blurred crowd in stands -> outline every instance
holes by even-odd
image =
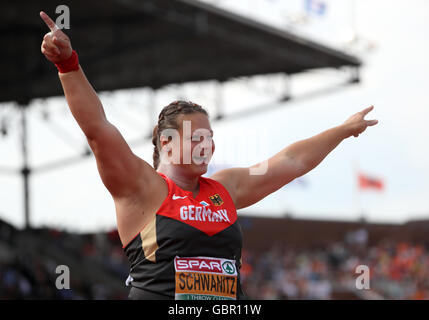
[[[252,299],[337,299],[342,297],[337,294],[345,291],[353,292],[358,299],[374,298],[395,299],[429,299],[429,248],[422,244],[382,242],[374,246],[368,246],[368,234],[364,228],[347,234],[344,241],[331,244],[327,247],[309,247],[303,248],[285,244],[271,246],[268,250],[258,253],[243,249],[242,282],[245,293]],[[82,235],[71,234],[50,229],[42,229],[35,231],[19,231],[0,221],[0,299],[126,299],[128,290],[124,285],[129,269],[129,264],[122,250],[117,232]],[[70,278],[70,290],[58,290],[55,285],[57,277],[56,268],[65,256],[76,261],[80,273],[76,274],[74,268]],[[43,239],[42,246],[52,246],[43,251],[38,252],[33,248],[17,247],[17,238],[27,232],[35,239]],[[355,272],[358,265],[367,265],[370,271],[370,290],[356,290],[356,280],[360,274]],[[102,281],[88,281],[103,273],[111,276]],[[89,269],[85,263],[89,263]]]
[[[128,289],[124,286],[129,270],[129,265],[120,245],[119,237],[117,231],[106,233],[79,235],[59,231],[51,229],[44,229],[28,231],[19,231],[0,221],[0,300],[7,299],[72,299],[76,300],[87,299],[127,299]],[[47,251],[51,251],[53,255],[47,256],[30,248],[20,248],[16,245],[18,238],[26,233],[31,236],[42,240],[42,245],[51,246]],[[57,290],[56,279],[63,274],[56,269],[60,265],[69,265],[63,261],[66,256],[77,264],[70,273],[70,290]],[[106,278],[105,281],[94,281],[91,277],[95,273],[108,272],[116,282],[116,286],[112,286],[111,279]],[[124,290],[117,290],[118,286],[122,286]],[[60,253],[56,257],[55,252]],[[89,263],[90,268],[86,268]]]
[[[243,287],[250,298],[262,299],[339,299],[344,291],[352,293],[359,299],[429,299],[429,248],[421,244],[383,242],[375,246],[367,246],[368,234],[362,229],[348,234],[343,242],[334,243],[328,247],[320,248],[302,248],[286,245],[276,246],[267,251],[257,255],[245,250],[243,255],[242,278]],[[363,273],[356,266],[363,265],[369,268],[369,282],[370,290],[357,290],[356,283],[363,284],[360,277]],[[346,299],[351,299],[349,294]]]

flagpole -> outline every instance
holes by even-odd
[[[361,193],[359,185],[359,173],[360,173],[358,161],[354,160],[353,162],[353,166],[355,183],[355,204],[358,216],[359,216],[361,220],[364,220],[365,218],[364,212],[362,204]]]
[[[356,0],[351,0],[350,13],[351,28],[352,34],[351,43],[354,44],[357,40],[357,32],[356,13]]]

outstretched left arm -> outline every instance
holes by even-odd
[[[296,178],[305,174],[314,168],[334,149],[345,139],[351,136],[358,136],[369,126],[373,126],[379,122],[376,120],[365,120],[364,117],[373,109],[373,105],[355,114],[342,124],[336,127],[327,130],[313,137],[293,143],[269,159],[265,163],[260,163],[248,168],[232,168],[223,170],[214,174],[211,178],[222,183],[229,192],[234,202],[237,209],[244,208],[253,204],[279,189]],[[261,167],[266,169],[261,173]]]

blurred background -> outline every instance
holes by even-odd
[[[55,69],[40,53],[40,44],[47,29],[38,15],[42,9],[67,30],[87,76],[99,94],[108,118],[120,131],[138,156],[152,164],[151,134],[159,111],[173,100],[186,99],[202,105],[210,112],[216,149],[207,177],[222,168],[252,165],[276,153],[289,144],[340,124],[353,114],[372,104],[376,107],[366,118],[380,120],[357,139],[349,138],[333,151],[317,168],[251,207],[238,211],[244,237],[242,282],[248,297],[258,299],[429,299],[429,202],[428,97],[429,45],[426,40],[429,27],[429,3],[424,0],[399,1],[339,0],[161,0],[108,0],[101,4],[76,1],[8,1],[0,3],[0,37],[2,41],[0,87],[0,299],[126,299],[128,290],[124,283],[130,269],[117,235],[114,203],[102,183],[84,136],[68,110]],[[57,265],[67,265],[70,269],[71,290],[56,290]],[[370,270],[370,290],[356,289],[357,265],[367,265]]]

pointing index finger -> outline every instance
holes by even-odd
[[[41,11],[40,14],[40,16],[43,20],[47,26],[48,26],[52,33],[59,29],[57,25],[54,22],[45,12]]]
[[[361,111],[361,114],[364,116],[368,114],[369,112],[373,110],[374,106],[371,106]]]

